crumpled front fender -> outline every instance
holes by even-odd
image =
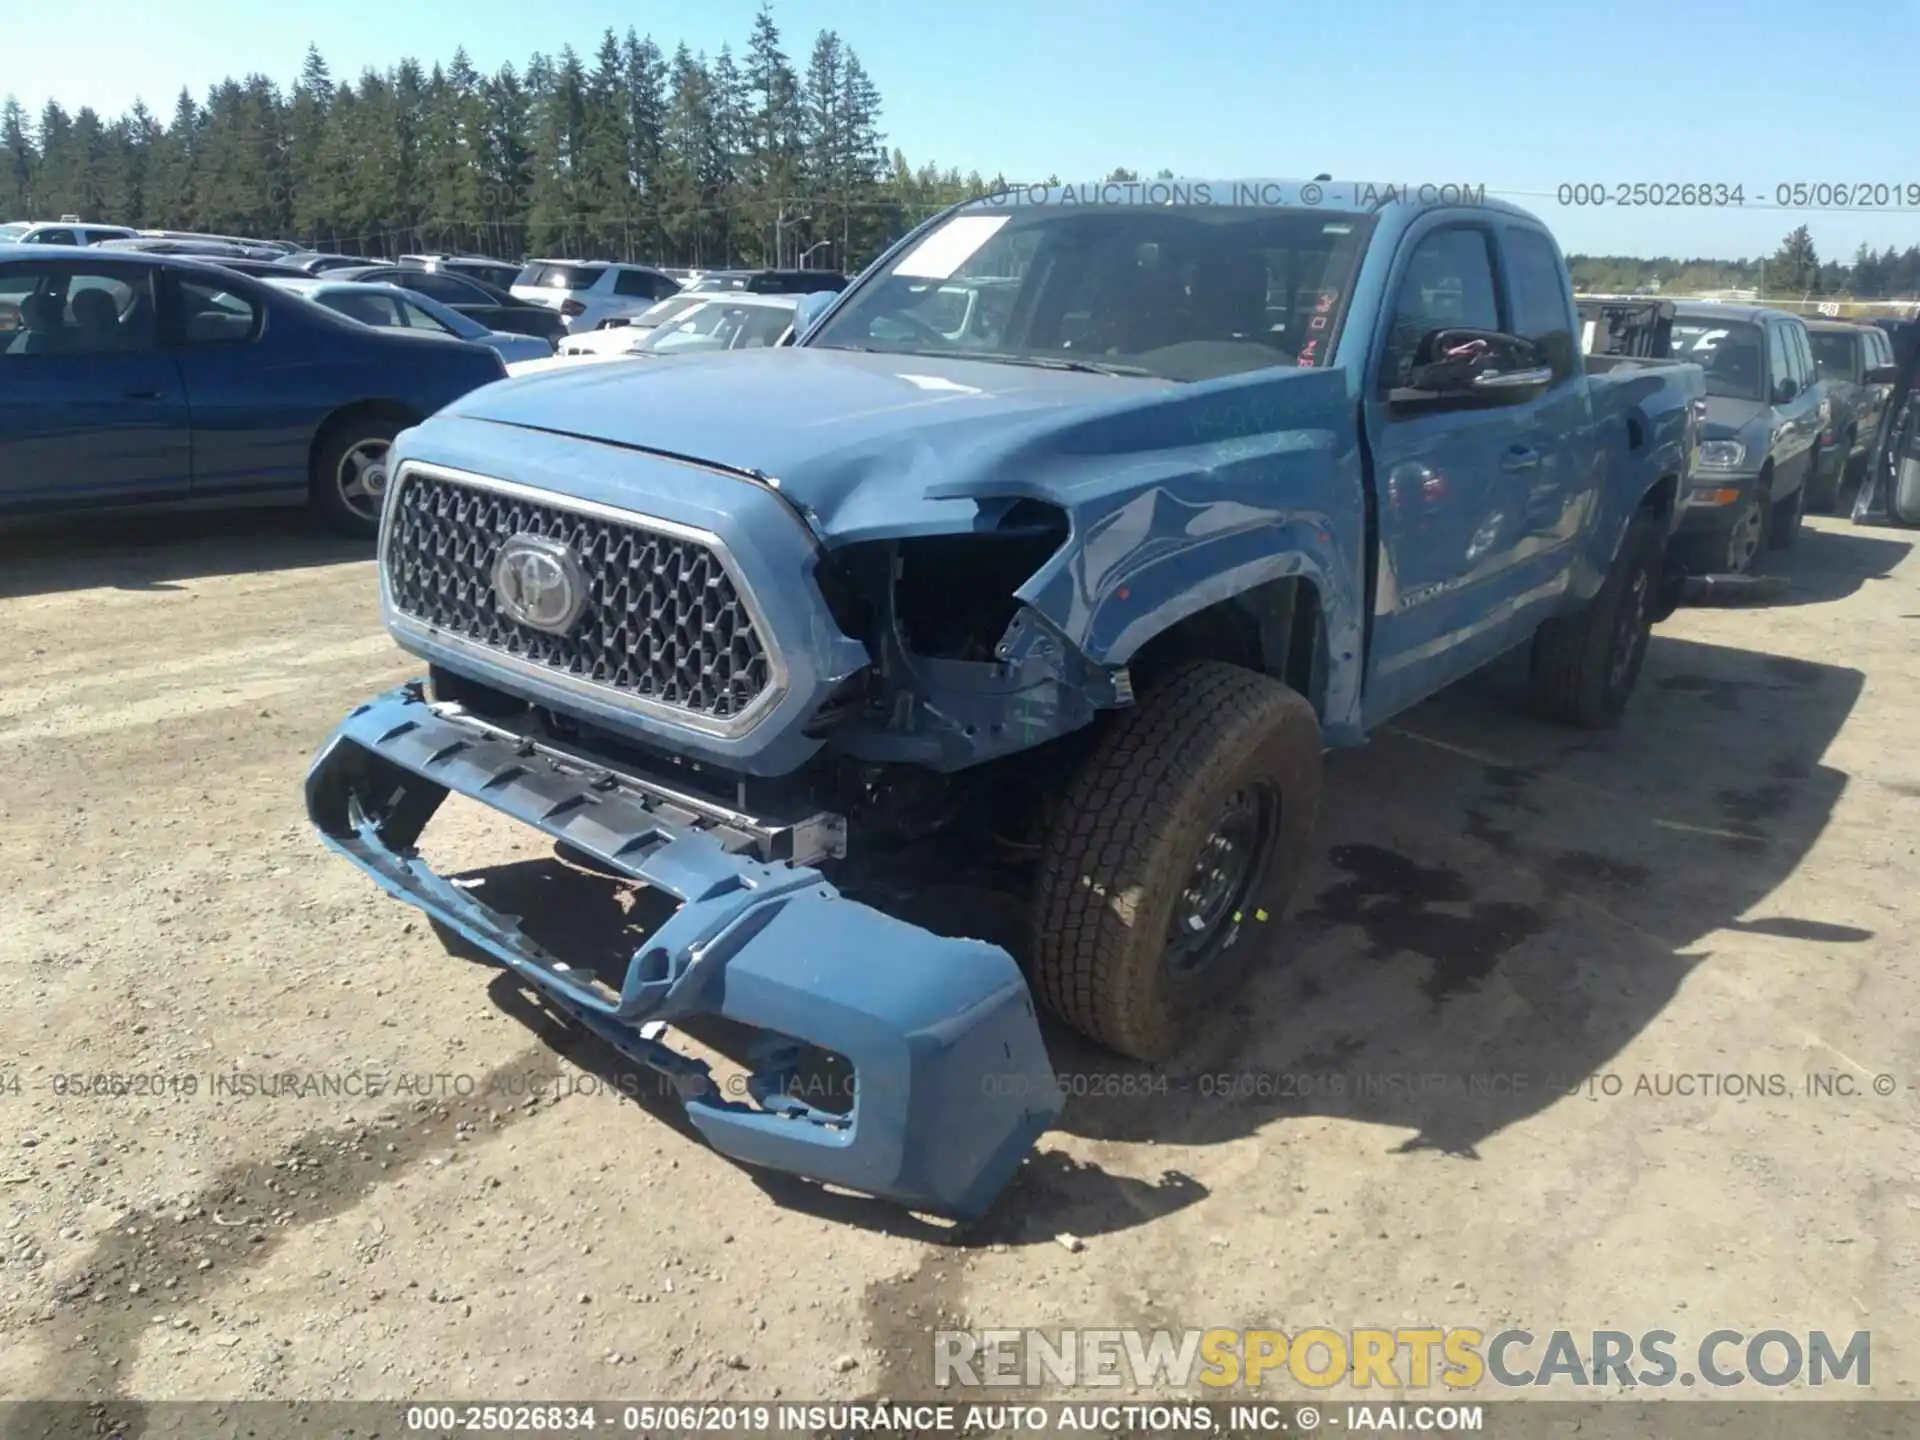
[[[642,779],[605,769],[574,753],[502,731],[452,706],[431,704],[415,683],[354,710],[318,755],[305,782],[309,814],[325,842],[389,891],[464,936],[620,1051],[672,1079],[694,1125],[718,1151],[741,1161],[884,1197],[914,1209],[965,1218],[983,1213],[1062,1107],[1026,983],[1009,954],[984,942],[938,936],[842,896],[816,869],[754,854],[755,831],[674,802]],[[448,793],[464,794],[529,824],[613,871],[673,895],[680,907],[632,956],[617,993],[540,947],[516,921],[425,865],[413,842]],[[723,1096],[706,1065],[663,1043],[668,1024],[707,1014],[755,1031],[748,1101]],[[791,1085],[805,1044],[837,1053],[853,1066],[853,1108],[841,1115],[796,1100]]]

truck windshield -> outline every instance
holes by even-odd
[[[1671,328],[1670,359],[1701,364],[1705,372],[1705,386],[1707,395],[1738,399],[1761,400],[1765,367],[1762,337],[1757,326],[1743,322],[1725,322],[1687,317],[1674,319]]]
[[[1147,205],[1002,207],[983,202],[949,218],[884,265],[808,341],[809,346],[986,360],[1194,381],[1275,366],[1326,364],[1372,224],[1370,217],[1301,208]]]

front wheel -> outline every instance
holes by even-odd
[[[1837,446],[1838,460],[1831,463],[1831,473],[1823,475],[1822,470],[1829,462],[1825,452],[1816,455],[1806,483],[1807,492],[1802,508],[1805,513],[1827,514],[1832,513],[1854,467],[1853,452],[1856,441],[1855,433],[1848,431],[1843,434]]]
[[[1788,550],[1793,548],[1798,540],[1806,507],[1809,502],[1808,485],[1812,483],[1811,476],[1793,495],[1774,503],[1767,528],[1767,546],[1774,550]]]
[[[1633,520],[1599,592],[1578,613],[1546,620],[1535,634],[1530,659],[1530,690],[1534,708],[1550,718],[1588,728],[1608,727],[1618,720],[1636,682],[1649,643],[1665,556],[1666,532],[1664,522],[1644,513]]]
[[[1727,538],[1725,572],[1731,574],[1745,574],[1750,572],[1761,554],[1769,545],[1769,524],[1773,514],[1771,487],[1763,480],[1758,488],[1741,502]]]
[[[1043,850],[1035,898],[1031,975],[1041,1001],[1068,1023],[1113,1050],[1143,1060],[1163,1060],[1181,1044],[1194,1017],[1244,981],[1264,954],[1303,869],[1321,791],[1321,744],[1316,713],[1303,697],[1262,673],[1203,660],[1172,670],[1134,708],[1115,716],[1065,793]]]
[[[387,466],[392,444],[401,427],[396,421],[375,416],[350,418],[336,425],[318,449],[311,478],[311,503],[318,517],[333,530],[364,539],[376,535],[389,477]]]

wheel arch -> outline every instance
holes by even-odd
[[[369,419],[385,420],[405,429],[423,418],[417,410],[399,402],[383,399],[362,399],[338,406],[324,418],[316,428],[309,445],[308,468],[310,495],[319,483],[318,471],[320,459],[328,445],[348,426]]]
[[[1136,647],[1127,662],[1138,686],[1145,686],[1185,661],[1214,660],[1269,674],[1306,698],[1319,716],[1324,716],[1331,654],[1324,594],[1315,575],[1299,573],[1274,577],[1184,614]]]
[[[1678,503],[1680,476],[1676,473],[1668,473],[1657,480],[1644,492],[1637,508],[1638,513],[1662,520],[1671,519]]]

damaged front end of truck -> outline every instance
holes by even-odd
[[[982,1214],[1062,1108],[1027,983],[1008,946],[912,925],[865,875],[929,836],[954,867],[1043,827],[1047,793],[1100,712],[1129,706],[1140,646],[1227,596],[1316,597],[1312,612],[1277,603],[1243,612],[1250,636],[1317,629],[1346,644],[1358,627],[1357,578],[1329,542],[1345,456],[1331,440],[1347,402],[1339,375],[1298,373],[1218,391],[934,362],[787,350],[729,360],[724,389],[699,358],[647,371],[637,390],[656,395],[642,425],[604,372],[512,381],[451,408],[396,443],[378,561],[387,627],[430,675],[356,709],[313,763],[306,804],[328,845],[514,973],[619,1052],[668,1077],[704,1138],[731,1158],[958,1218]],[[612,979],[542,946],[477,888],[432,871],[416,842],[447,796],[464,796],[542,832],[574,859],[670,898],[671,911]],[[717,428],[666,392],[726,397],[744,413],[803,400],[814,389],[875,422],[828,453],[778,455],[762,465],[711,460]],[[708,1066],[668,1042],[708,1018],[749,1033],[746,1094],[724,1093]],[[812,1104],[794,1078],[823,1051],[852,1070],[850,1108]],[[948,415],[965,418],[965,451],[937,442]],[[761,436],[806,435],[799,418]]]

